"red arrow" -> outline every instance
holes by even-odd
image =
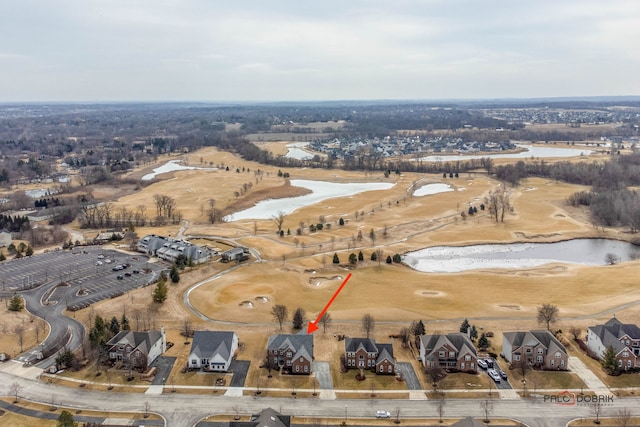
[[[343,288],[352,275],[353,274],[349,273],[344,280],[340,286],[333,295],[329,301],[317,317],[315,321],[309,323],[307,333],[310,334],[314,332],[319,329],[317,324],[324,315],[337,296]]]

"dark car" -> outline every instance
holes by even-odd
[[[501,369],[499,373],[502,378],[502,379],[507,380],[507,374],[504,370],[503,372]]]
[[[139,274],[141,272],[137,269],[135,269],[131,271],[135,274]]]
[[[132,274],[130,272],[126,272],[124,275],[127,277],[131,277]]]
[[[123,280],[124,278],[124,276],[122,275],[118,275],[117,278],[119,280]]]

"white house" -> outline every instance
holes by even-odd
[[[191,349],[188,359],[188,367],[194,369],[203,369],[209,371],[225,372],[229,370],[230,364],[238,348],[238,338],[235,332],[211,331],[196,331],[193,338]]]

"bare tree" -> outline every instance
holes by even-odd
[[[192,336],[191,321],[190,317],[188,316],[183,319],[183,330],[182,332],[185,337],[188,338]]]
[[[490,421],[489,417],[493,411],[493,402],[490,400],[485,399],[480,402],[481,409],[483,413],[484,417],[484,421],[485,423],[489,423]]]
[[[285,320],[286,322],[286,319],[288,315],[288,311],[286,306],[278,304],[277,304],[272,307],[271,313],[274,319],[279,323],[280,329],[281,331],[282,329],[282,325]]]
[[[363,316],[362,321],[362,328],[365,333],[366,333],[366,337],[369,338],[371,333],[372,333],[375,328],[375,321],[372,315],[368,313]]]
[[[384,252],[382,249],[378,249],[375,251],[376,255],[376,259],[378,263],[379,267],[380,266],[383,260]]]
[[[578,339],[582,333],[582,332],[581,328],[573,326],[573,327],[570,328],[569,331],[572,335],[574,340],[578,340]]]
[[[277,231],[279,235],[282,231],[282,228],[284,221],[286,218],[286,214],[282,211],[278,211],[272,218],[278,229]]]
[[[438,388],[438,382],[444,377],[444,372],[442,368],[437,364],[429,364],[425,369],[425,373],[431,382],[432,387],[435,393]]]
[[[9,390],[10,394],[14,396],[14,403],[18,403],[19,401],[19,395],[22,390],[22,386],[17,382],[13,382],[10,387]]]
[[[497,188],[489,192],[485,199],[485,203],[491,216],[494,217],[496,222],[504,222],[505,213],[511,209],[511,204],[510,200],[511,192],[505,185],[501,185]]]
[[[326,311],[320,319],[319,322],[322,326],[323,328],[323,333],[326,333],[326,330],[330,325],[332,321],[331,315],[327,312]]]
[[[616,424],[622,427],[626,427],[630,425],[631,417],[631,413],[630,409],[625,407],[618,410],[614,416],[614,420]]]
[[[397,406],[399,407],[396,407],[394,413],[395,411],[395,424],[400,424],[400,417],[401,407]]]
[[[596,424],[600,424],[600,417],[602,413],[603,405],[601,401],[599,399],[595,399],[595,400],[590,406],[595,418],[594,423]]]
[[[552,304],[546,303],[539,307],[538,306],[537,319],[538,323],[541,324],[546,323],[547,328],[550,332],[550,325],[557,323],[559,311],[557,306]]]
[[[439,396],[437,403],[437,410],[439,418],[439,422],[443,424],[443,418],[445,411],[445,393],[440,391]]]
[[[610,265],[614,265],[620,262],[620,257],[613,253],[607,253],[605,256],[605,262]]]
[[[23,349],[25,330],[24,326],[20,325],[16,325],[14,329],[14,333],[18,340],[18,342],[20,346],[20,350],[22,353]]]

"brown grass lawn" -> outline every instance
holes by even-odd
[[[22,352],[35,346],[47,336],[49,331],[49,327],[47,323],[24,310],[17,312],[12,312],[8,310],[9,299],[5,299],[0,306],[0,333],[0,353],[5,353],[12,357],[16,356]]]
[[[619,417],[614,415],[613,417],[600,417],[600,421],[599,425],[604,427],[624,425]],[[595,425],[594,421],[595,417],[586,418],[572,421],[567,426],[574,427],[587,426],[591,426]],[[640,417],[632,417],[627,420],[627,425],[636,425],[640,424]],[[610,414],[605,414],[608,416]]]

